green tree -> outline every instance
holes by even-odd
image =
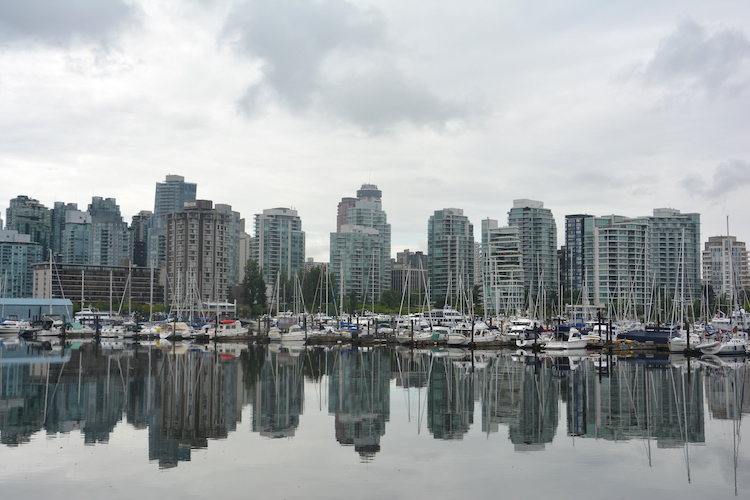
[[[253,308],[254,312],[258,309],[262,310],[267,307],[266,286],[262,273],[257,261],[251,259],[246,262],[244,279],[242,285],[242,299],[244,304]]]
[[[389,312],[397,311],[400,306],[401,302],[401,298],[402,294],[394,289],[390,289],[383,292],[380,298],[379,305],[385,308]]]

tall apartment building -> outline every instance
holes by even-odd
[[[568,266],[565,282],[567,291],[579,291],[581,301],[585,304],[592,303],[598,306],[615,303],[626,313],[632,313],[636,306],[645,306],[653,304],[657,297],[679,300],[679,293],[686,302],[700,297],[700,278],[698,243],[700,238],[699,227],[699,214],[683,214],[673,209],[655,209],[653,215],[633,218],[619,215],[597,217],[586,215],[566,216],[566,262]]]
[[[214,210],[212,201],[206,200],[185,201],[184,210],[166,214],[165,240],[166,254],[165,266],[166,272],[165,294],[168,303],[181,310],[202,311],[206,303],[224,301],[228,298],[229,288],[228,276],[229,270],[229,260],[227,238],[228,228],[231,222],[231,214],[224,211]]]
[[[246,223],[245,218],[241,219],[239,247],[239,283],[244,282],[245,272],[245,268],[247,261],[251,259],[258,260],[254,249],[256,245],[255,240],[252,235],[246,232]]]
[[[185,182],[184,177],[179,175],[167,175],[165,182],[156,182],[154,209],[149,229],[148,244],[148,263],[158,268],[165,259],[165,216],[171,212],[182,211],[185,202],[196,200],[197,184]]]
[[[337,220],[336,231],[339,232],[341,231],[341,226],[347,223],[346,221],[347,213],[348,209],[354,207],[358,199],[357,198],[345,197],[340,202],[337,207]]]
[[[584,244],[586,221],[591,219],[595,216],[585,214],[565,215],[565,244],[563,256],[564,262],[563,284],[566,292],[581,292],[584,288],[586,278],[585,273],[585,266],[586,248]]]
[[[114,198],[102,198],[95,195],[88,207],[88,212],[91,216],[91,255],[89,263],[93,265],[110,266],[117,266],[132,260],[132,236],[127,224],[123,219],[120,213],[120,209]]]
[[[92,220],[91,213],[74,210],[69,210],[65,212],[65,218],[62,230],[62,235],[60,251],[60,260],[64,263],[83,265],[90,264],[91,260]]]
[[[347,206],[345,221],[337,232],[330,235],[330,260],[331,272],[336,275],[338,291],[348,297],[354,292],[359,300],[377,300],[384,291],[391,288],[391,228],[387,221],[386,213],[382,210],[382,193],[376,185],[364,184],[357,192],[356,202],[351,206]]]
[[[41,244],[43,257],[48,259],[48,253],[52,246],[51,215],[49,209],[36,200],[24,195],[19,196],[10,200],[8,209],[6,211],[6,229],[18,231],[19,234],[25,234],[30,236],[32,242]]]
[[[240,253],[241,255],[241,234],[244,230],[244,219],[241,218],[239,212],[233,211],[231,205],[225,204],[216,204],[214,208],[218,211],[226,213],[229,217],[226,229],[226,239],[228,262],[228,269],[227,280],[230,287],[237,285],[241,282],[240,277],[240,269],[244,267],[244,261],[241,265]]]
[[[44,260],[43,255],[42,245],[33,241],[31,235],[21,234],[15,230],[0,230],[0,297],[11,298],[25,298],[32,297],[33,289],[33,265]]]
[[[303,270],[305,258],[305,234],[302,230],[302,223],[297,211],[289,208],[274,208],[264,210],[262,214],[255,214],[255,242],[257,246],[257,261],[263,273],[264,282],[268,285],[272,285],[276,282],[277,274],[281,272],[285,273],[287,277],[293,277],[294,273]]]
[[[701,298],[701,285],[700,213],[683,213],[671,208],[659,208],[653,210],[653,215],[648,218],[649,222],[646,245],[648,278],[663,297],[677,297],[677,294],[682,294],[685,301],[692,301]]]
[[[748,255],[745,242],[737,241],[736,236],[711,236],[704,246],[703,255],[703,281],[705,285],[711,286],[716,296],[723,296],[732,303],[741,297],[741,292],[750,288],[750,273],[748,263]]]
[[[426,290],[428,281],[427,272],[427,257],[421,251],[413,252],[406,248],[403,252],[398,252],[395,261],[392,262],[391,280],[393,289],[402,293],[410,293],[419,290]]]
[[[508,214],[508,225],[512,227],[518,227],[518,235],[521,248],[524,276],[524,285],[533,301],[540,300],[542,290],[549,292],[557,292],[559,275],[558,270],[557,245],[557,232],[555,220],[550,209],[544,208],[543,202],[525,199],[517,199]]]
[[[468,296],[474,286],[475,278],[475,246],[473,230],[473,226],[460,208],[446,208],[441,210],[436,210],[428,221],[428,271],[431,301],[450,300],[456,306],[454,299]]]
[[[483,288],[483,296],[485,313],[489,315],[511,315],[519,313],[524,307],[525,301],[524,278],[518,227],[499,227],[498,221],[489,218],[482,221]]]
[[[133,250],[132,261],[135,266],[144,267],[150,267],[148,260],[148,230],[150,222],[153,216],[153,212],[148,210],[142,210],[137,214],[132,216],[131,224],[130,228],[133,236]]]
[[[584,302],[592,300],[595,305],[616,303],[624,310],[634,311],[634,307],[650,303],[651,291],[648,277],[646,253],[649,222],[648,218],[630,218],[613,215],[585,219],[591,230],[586,239],[585,257],[590,262],[582,290],[585,295]]]
[[[54,255],[57,256],[62,255],[62,250],[63,234],[66,222],[66,214],[70,211],[78,211],[78,207],[77,203],[67,203],[56,201],[50,213],[51,225],[51,247]]]

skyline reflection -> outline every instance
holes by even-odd
[[[522,352],[467,351],[456,349],[351,348],[347,347],[307,348],[303,346],[218,344],[200,345],[160,343],[140,344],[72,342],[62,345],[7,341],[0,346],[0,444],[11,447],[25,446],[35,434],[58,435],[79,431],[86,445],[105,445],[119,423],[148,431],[148,459],[166,470],[191,459],[192,450],[210,448],[212,440],[228,440],[241,424],[244,408],[252,418],[245,426],[265,439],[294,438],[305,417],[305,390],[325,391],[325,402],[310,411],[325,410],[331,421],[329,437],[345,447],[352,447],[362,462],[376,461],[393,420],[410,420],[400,409],[394,414],[394,398],[404,398],[418,413],[417,433],[424,427],[434,440],[462,440],[474,429],[492,437],[505,435],[516,452],[542,451],[558,437],[620,441],[639,439],[656,449],[673,449],[706,442],[706,418],[739,423],[749,410],[747,359],[689,358],[671,356],[605,358],[589,353],[565,356],[535,355]]]

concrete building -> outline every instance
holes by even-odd
[[[382,193],[376,185],[364,184],[357,192],[357,201],[346,209],[346,221],[337,232],[330,235],[330,261],[331,271],[336,277],[338,290],[346,297],[350,297],[353,291],[358,299],[366,301],[377,300],[384,291],[391,288],[391,228],[387,221],[386,213],[382,209]]]
[[[167,301],[172,307],[185,311],[197,312],[203,310],[206,303],[226,301],[230,290],[228,277],[230,266],[229,260],[228,229],[231,223],[231,214],[224,211],[214,210],[212,201],[206,200],[185,201],[184,210],[167,214],[165,230],[166,258],[165,262],[166,276],[165,290]]]
[[[550,209],[544,208],[543,202],[525,199],[517,199],[508,213],[508,225],[512,227],[518,227],[518,236],[521,247],[522,258],[524,273],[524,285],[530,297],[535,303],[541,300],[543,289],[547,294],[558,292],[557,230],[555,220]]]
[[[126,313],[130,305],[160,303],[164,301],[164,289],[159,283],[159,269],[130,266],[104,266],[61,263],[40,263],[33,266],[33,297],[38,299],[65,298],[76,301],[83,305],[95,303],[110,303],[110,310]]]
[[[525,301],[524,278],[518,227],[499,227],[498,221],[489,218],[482,221],[483,276],[483,294],[485,314],[490,315],[516,315],[524,309]]]
[[[740,298],[740,303],[744,303],[741,292],[750,288],[750,273],[748,263],[748,255],[745,242],[737,241],[736,236],[713,236],[708,238],[702,253],[703,261],[702,267],[703,271],[702,275],[704,284],[710,286],[716,296],[723,296],[731,303]]]
[[[264,210],[262,214],[255,214],[255,242],[257,246],[257,261],[262,270],[265,283],[272,286],[276,281],[278,273],[285,273],[287,277],[293,277],[294,273],[303,270],[305,258],[305,234],[302,230],[302,223],[297,211],[289,208],[275,208]]]
[[[397,253],[397,257],[392,263],[391,279],[392,285],[392,289],[402,293],[411,293],[420,290],[427,290],[428,279],[427,266],[427,257],[424,253],[419,251],[415,252],[406,249]]]
[[[0,297],[11,298],[31,298],[33,291],[33,265],[44,260],[43,255],[42,245],[33,241],[31,235],[21,234],[15,230],[0,230],[0,290]]]
[[[239,212],[233,211],[231,205],[225,204],[216,204],[214,208],[218,211],[228,214],[228,222],[225,235],[226,239],[228,263],[228,270],[227,279],[230,287],[241,283],[240,276],[240,267],[244,268],[244,263],[240,264],[241,244],[241,235],[244,230],[244,219],[241,218]]]

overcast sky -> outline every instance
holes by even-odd
[[[115,197],[127,221],[140,210],[153,210],[155,183],[174,173],[198,184],[198,197],[232,205],[246,219],[251,233],[253,215],[273,206],[298,209],[307,238],[307,256],[328,262],[329,234],[335,230],[336,204],[368,182],[383,190],[383,207],[392,226],[392,250],[426,250],[427,221],[436,209],[460,207],[475,225],[475,239],[480,240],[481,220],[488,217],[505,224],[514,198],[538,199],[553,211],[562,237],[565,214],[645,216],[660,206],[701,213],[702,239],[725,233],[728,214],[731,233],[750,244],[750,2],[710,0],[550,1],[186,1],[4,0],[0,2],[0,203],[3,221],[9,200],[24,193],[51,207],[55,201],[76,202],[85,210],[92,196]]]

